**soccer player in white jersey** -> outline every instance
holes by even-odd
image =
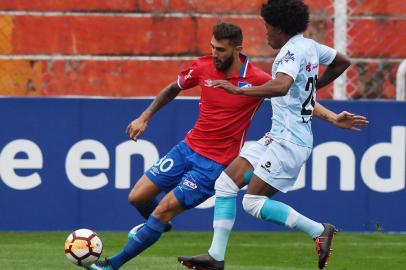
[[[365,117],[344,112],[337,115],[316,102],[316,90],[330,83],[346,70],[350,64],[348,58],[332,49],[302,35],[309,23],[309,9],[301,0],[270,0],[261,8],[261,15],[265,21],[268,42],[273,49],[280,49],[272,68],[272,80],[260,86],[239,88],[226,81],[213,81],[213,86],[222,88],[231,94],[262,97],[271,97],[273,113],[271,131],[240,154],[219,177],[216,182],[216,199],[213,226],[214,232],[212,244],[207,254],[189,257],[182,256],[177,259],[188,268],[220,270],[224,268],[224,258],[228,237],[235,220],[237,191],[245,185],[246,178],[250,178],[248,190],[243,199],[243,209],[256,218],[282,225],[305,232],[314,239],[318,255],[318,268],[323,269],[331,252],[331,245],[336,229],[333,225],[314,221],[299,213],[283,203],[270,198],[279,191],[286,193],[294,185],[301,168],[311,153],[313,142],[311,126],[312,115],[322,118],[339,127],[354,130],[359,130],[358,126],[363,126],[369,124]],[[319,64],[328,66],[322,76],[318,78]],[[254,169],[253,174],[247,177],[247,172]]]

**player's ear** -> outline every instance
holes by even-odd
[[[243,49],[243,46],[241,45],[239,45],[234,48],[236,52],[240,53]]]

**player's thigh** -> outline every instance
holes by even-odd
[[[147,203],[157,196],[158,194],[162,192],[161,188],[159,187],[153,182],[144,174],[137,182],[132,189],[129,194],[128,198],[131,203],[136,204],[142,204]]]
[[[238,158],[242,158],[244,159],[254,168],[256,167],[261,158],[267,150],[269,143],[269,141],[265,139],[267,137],[263,137],[265,138],[262,138],[257,141],[253,142],[246,147],[244,147],[240,153]]]
[[[247,194],[254,195],[271,197],[279,191],[279,190],[266,182],[254,174],[252,177],[247,190]]]
[[[243,188],[246,184],[245,174],[248,172],[253,170],[253,166],[251,164],[248,160],[240,156],[239,156],[232,161],[224,171],[235,183],[239,188]]]
[[[175,187],[176,187],[188,167],[188,163],[186,158],[191,150],[185,143],[186,142],[182,141],[176,145],[163,157],[153,164],[153,166],[146,171],[145,174],[151,181],[163,191],[168,193]]]
[[[269,185],[285,193],[292,188],[299,174],[301,168],[308,158],[311,152],[311,148],[301,146],[285,141],[278,142],[274,140],[268,147],[267,151],[263,154],[254,170],[254,175],[256,176]]]
[[[171,219],[179,214],[184,211],[184,209],[182,205],[172,191],[165,195],[156,208],[153,212],[153,216],[165,222],[169,222]]]
[[[225,168],[225,166],[215,162],[207,159],[203,157],[199,157],[193,161],[194,164],[190,170],[185,173],[177,187],[173,191],[178,200],[182,205],[184,209],[190,209],[200,204],[215,194],[215,190],[214,186],[217,179],[221,173]]]

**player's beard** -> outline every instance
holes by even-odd
[[[218,59],[214,58],[214,64],[217,70],[220,71],[224,71],[228,69],[233,63],[234,59],[232,55],[231,56],[223,61],[221,61]]]

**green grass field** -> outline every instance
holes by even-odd
[[[282,233],[271,232],[267,233],[240,233],[232,233],[226,260],[226,269],[231,270],[295,270],[316,269],[316,259],[313,243],[305,234],[296,232]],[[334,243],[334,252],[327,269],[342,270],[369,270],[376,269],[385,270],[394,269],[398,270],[406,269],[406,234],[371,234],[337,233]],[[67,232],[38,233],[0,232],[0,270],[31,269],[35,270],[80,269],[66,259],[63,248]],[[180,255],[193,255],[206,252],[211,240],[211,233],[179,232],[171,232],[164,235],[157,244],[126,265],[121,269],[146,270],[158,269],[167,270],[177,270],[186,269],[178,264],[176,257]],[[118,251],[126,241],[126,232],[98,232],[104,244],[103,256],[109,256]]]

